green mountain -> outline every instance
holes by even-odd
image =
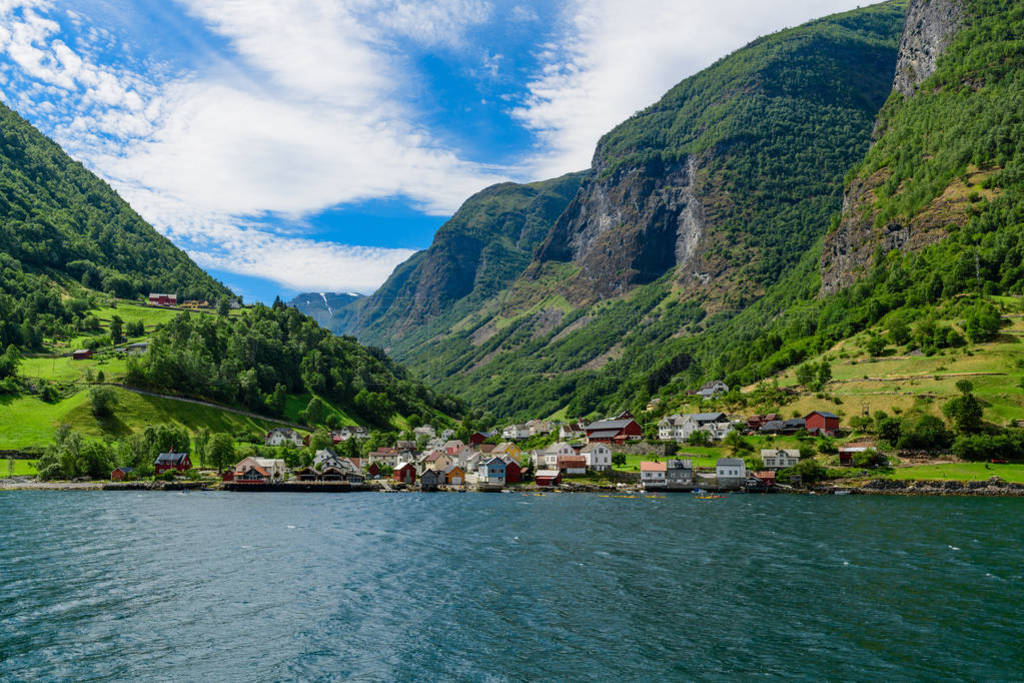
[[[792,295],[812,293],[803,274],[817,270],[816,246],[842,205],[845,172],[865,157],[876,116],[891,90],[906,3],[893,1],[822,19],[757,40],[673,88],[659,101],[601,138],[590,171],[569,178],[579,187],[541,214],[533,231],[539,244],[528,259],[526,250],[496,278],[481,278],[478,267],[464,270],[451,247],[466,238],[477,254],[508,239],[504,212],[478,210],[481,202],[512,190],[509,186],[492,187],[468,201],[430,248],[401,265],[383,288],[360,304],[361,314],[343,329],[366,341],[383,346],[427,380],[502,415],[551,414],[565,407],[574,415],[642,399],[658,391],[683,370],[689,383],[710,370],[697,358],[706,333],[781,286]],[[423,277],[432,250],[455,277]]]

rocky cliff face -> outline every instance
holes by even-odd
[[[914,0],[909,4],[904,33],[901,39],[893,89],[906,97],[912,96],[920,84],[934,73],[938,59],[945,50],[963,21],[964,9],[962,0]]]
[[[586,182],[555,225],[538,254],[539,261],[572,261],[580,266],[580,272],[567,290],[571,299],[578,303],[586,303],[619,295],[636,285],[651,282],[676,266],[686,267],[697,258],[705,231],[704,210],[695,192],[697,163],[692,157],[683,162],[670,164],[652,163],[642,167],[624,167],[603,178],[600,167],[595,170],[594,178]]]
[[[889,177],[884,169],[866,177],[856,177],[845,192],[841,220],[837,229],[825,237],[821,262],[822,294],[833,293],[853,283],[871,267],[873,256],[879,250],[885,253],[893,249],[915,250],[941,239],[946,233],[942,228],[944,224],[964,224],[967,216],[944,197],[937,198],[930,209],[911,220],[889,222],[876,227],[875,192]],[[907,18],[899,49],[893,89],[907,98],[912,97],[921,83],[935,72],[937,62],[956,34],[964,19],[963,0],[911,0],[907,12]]]

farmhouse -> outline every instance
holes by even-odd
[[[93,355],[92,351],[88,349],[81,349],[75,350],[72,354],[72,360],[84,360],[91,359]]]
[[[192,464],[187,453],[179,453],[171,452],[169,453],[160,453],[154,463],[155,473],[158,475],[169,470],[176,470],[180,472],[184,472],[192,468]]]
[[[587,443],[622,443],[629,440],[639,440],[643,433],[641,427],[632,417],[593,422],[586,427]]]
[[[697,395],[705,399],[710,399],[717,395],[728,393],[729,387],[723,380],[715,380],[704,384],[694,393]]]
[[[282,446],[286,445],[300,448],[303,444],[303,440],[297,432],[289,428],[281,427],[270,430],[265,437],[265,445],[270,446]]]
[[[734,428],[725,413],[717,412],[666,416],[658,423],[659,435],[659,440],[684,442],[696,431],[704,431],[712,440],[722,440]]]
[[[795,466],[799,461],[800,457],[800,453],[798,449],[762,449],[760,455],[765,469],[772,470],[782,469]]]

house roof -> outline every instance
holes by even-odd
[[[113,471],[120,471],[127,474],[127,473],[131,473],[134,469],[133,467],[127,467],[121,466],[123,467],[118,467]]]
[[[586,466],[586,460],[583,456],[571,455],[563,455],[558,457],[559,466],[571,467],[569,466]]]
[[[445,474],[449,474],[456,470],[458,470],[461,472],[465,472],[462,468],[457,465],[452,465],[442,470]]]
[[[595,438],[599,439],[604,438],[613,438],[619,435],[621,430],[615,429],[609,429],[607,430],[600,430],[590,433],[589,438]]]
[[[739,458],[720,458],[716,463],[716,467],[737,467],[746,466],[743,460]]]
[[[589,432],[595,430],[615,430],[616,434],[635,420],[631,419],[626,419],[620,419],[596,421],[587,425],[586,430]]]
[[[536,478],[554,478],[559,476],[560,472],[557,470],[538,470],[535,475]]]
[[[663,472],[667,470],[666,463],[660,462],[643,461],[640,465],[641,472]]]
[[[827,411],[813,411],[804,418],[805,420],[816,414],[826,418],[830,418],[839,419],[837,415]]]
[[[481,464],[489,466],[496,463],[500,463],[502,466],[506,466],[507,464],[505,460],[499,457],[495,456],[481,462]]]
[[[156,459],[155,464],[182,464],[188,457],[188,453],[160,453]]]

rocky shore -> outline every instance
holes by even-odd
[[[988,496],[1019,497],[1024,496],[1024,484],[1007,482],[996,476],[987,480],[966,482],[947,480],[903,480],[875,479],[864,484],[858,489],[860,493],[885,495],[929,495],[952,496]]]

